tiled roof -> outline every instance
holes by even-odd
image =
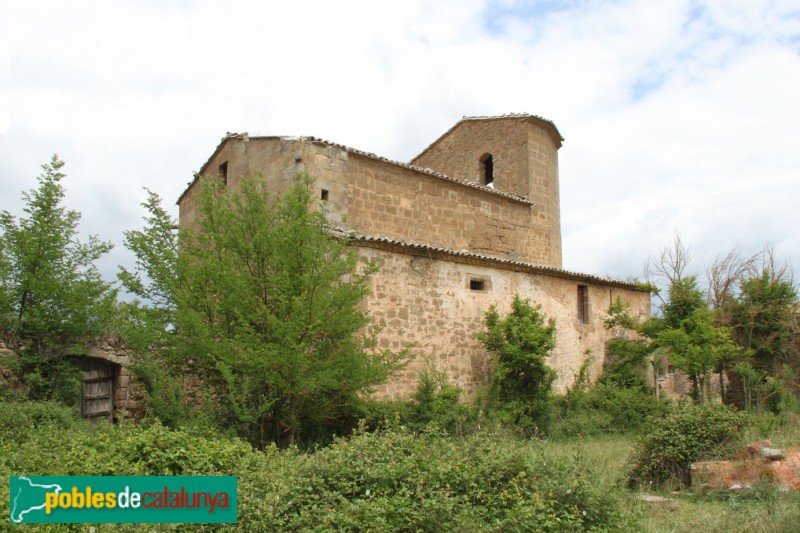
[[[508,114],[493,116],[473,116],[469,117],[465,116],[430,144],[411,160],[412,161],[417,159],[430,149],[462,123],[469,121],[496,120],[513,119],[534,120],[543,123],[551,128],[553,134],[557,141],[558,147],[565,140],[557,128],[554,122],[541,116],[524,113],[510,113]]]
[[[490,188],[471,182],[445,175],[434,170],[396,161],[334,142],[311,136],[296,137],[292,136],[255,136],[251,137],[246,133],[233,133],[229,132],[222,139],[216,149],[195,175],[194,179],[188,183],[186,188],[177,201],[178,204],[191,187],[204,172],[210,162],[220,150],[224,143],[231,139],[237,139],[245,141],[254,140],[284,139],[314,142],[344,150],[351,154],[357,155],[431,176],[467,187],[479,190],[528,205],[533,205],[532,201],[526,197]]]
[[[588,282],[634,290],[641,290],[637,283],[570,271],[555,267],[493,257],[472,252],[455,250],[423,244],[412,243],[380,236],[369,236],[347,231],[337,230],[333,234],[342,238],[349,238],[353,243],[364,246],[431,258],[440,258],[462,263],[496,267],[508,270],[540,274],[572,280]]]

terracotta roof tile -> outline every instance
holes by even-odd
[[[522,113],[509,113],[509,114],[490,116],[465,116],[430,144],[411,160],[412,162],[417,159],[430,149],[462,123],[469,121],[492,120],[515,119],[531,119],[545,124],[552,128],[552,132],[557,140],[558,147],[566,140],[561,134],[553,121],[537,115]]]
[[[349,238],[352,242],[370,247],[393,250],[414,255],[433,257],[434,255],[446,257],[454,261],[472,264],[479,264],[511,270],[542,274],[557,277],[614,286],[628,289],[641,290],[636,283],[605,277],[565,270],[560,268],[489,256],[473,252],[456,250],[428,245],[403,241],[380,236],[361,235],[355,232],[340,229],[333,231],[334,235],[343,238]]]
[[[356,149],[342,144],[311,136],[249,136],[246,132],[241,134],[228,132],[222,139],[216,149],[195,175],[193,180],[187,184],[187,187],[178,199],[176,203],[180,202],[191,187],[203,173],[210,162],[220,150],[224,143],[231,139],[238,139],[246,142],[252,140],[284,139],[314,142],[333,147],[364,157],[407,169],[471,188],[476,189],[528,205],[534,205],[533,201],[526,197],[490,188],[471,182],[446,175],[429,168],[425,168],[393,160],[368,152]]]
[[[323,139],[312,137],[302,137],[305,139],[313,142],[317,142],[344,150],[350,153],[376,160],[389,164],[432,176],[468,187],[484,191],[499,196],[507,198],[529,205],[533,205],[532,201],[526,197],[490,188],[471,182],[446,175],[429,168],[425,168],[393,160],[368,152],[363,151],[344,145]]]

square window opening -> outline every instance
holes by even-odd
[[[323,201],[328,201],[329,199],[329,191],[325,189],[323,189],[321,190],[320,199]]]
[[[485,291],[486,287],[485,280],[479,279],[471,279],[470,282],[470,290],[475,291]]]

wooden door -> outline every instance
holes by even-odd
[[[113,421],[114,408],[113,387],[114,376],[113,375],[113,369],[109,367],[103,368],[94,368],[90,370],[84,370],[82,377],[82,417],[93,421],[102,420]]]

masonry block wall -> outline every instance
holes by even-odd
[[[485,157],[491,154],[493,170],[492,183],[495,190],[509,192],[531,200],[534,204],[528,211],[526,224],[536,243],[533,255],[520,255],[519,259],[561,268],[562,264],[557,150],[561,147],[562,139],[554,124],[538,117],[528,116],[480,117],[463,119],[411,161],[412,165],[431,168],[448,175],[481,185],[486,181]]]
[[[356,233],[355,245],[364,257],[379,257],[384,265],[372,280],[372,293],[363,304],[380,327],[379,347],[399,350],[411,346],[417,358],[377,393],[380,397],[405,398],[413,394],[419,372],[428,364],[446,372],[450,380],[471,396],[490,379],[490,358],[476,337],[483,329],[483,315],[492,303],[505,315],[516,293],[541,306],[545,315],[557,322],[557,347],[549,363],[558,373],[555,389],[564,392],[588,357],[592,379],[598,377],[604,360],[604,346],[611,334],[602,327],[609,303],[618,296],[629,303],[635,315],[649,316],[649,293],[636,289],[636,285],[562,270],[557,152],[563,140],[552,122],[530,115],[464,118],[408,164],[388,160],[355,149],[311,137],[250,137],[246,134],[228,134],[198,173],[203,176],[223,176],[229,188],[236,188],[242,176],[260,176],[276,195],[288,189],[298,171],[313,176],[315,192],[333,226]],[[200,184],[196,178],[179,199],[181,225],[193,225],[196,219],[196,195]]]
[[[541,306],[544,315],[556,322],[556,348],[547,363],[558,373],[553,389],[562,393],[572,385],[581,366],[589,359],[589,378],[596,381],[601,372],[609,333],[604,327],[605,311],[617,296],[629,304],[633,315],[643,317],[649,314],[649,294],[620,284],[601,284],[583,279],[573,279],[492,265],[484,260],[480,265],[444,259],[440,254],[433,257],[359,246],[359,253],[366,258],[380,258],[383,267],[371,280],[372,293],[365,304],[375,323],[382,327],[378,345],[384,349],[398,350],[410,347],[417,357],[388,384],[378,390],[378,396],[398,399],[407,397],[415,390],[418,373],[429,365],[446,372],[450,382],[464,390],[470,398],[480,387],[489,383],[490,357],[476,336],[484,330],[484,313],[494,304],[502,316],[510,313],[513,296],[517,294]],[[578,284],[588,288],[589,315],[584,324],[579,320]],[[471,281],[482,281],[478,290]]]

